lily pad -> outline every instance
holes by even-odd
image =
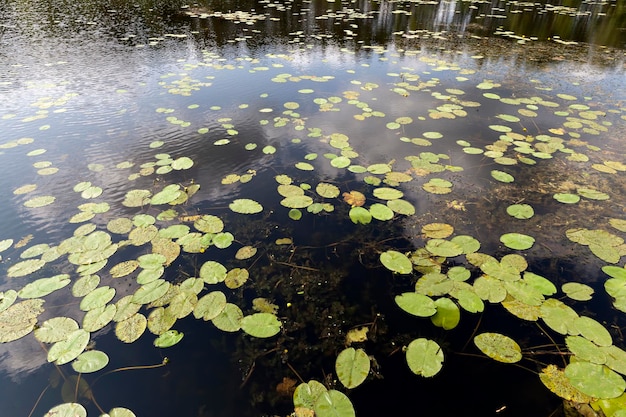
[[[582,361],[579,361],[568,364],[564,371],[565,375],[574,387],[583,393],[595,398],[604,399],[615,398],[623,394],[626,387],[626,383],[622,377],[606,366]]]
[[[497,333],[483,333],[474,337],[474,343],[484,354],[497,361],[507,363],[516,363],[522,359],[521,348],[514,340],[507,336]]]
[[[227,303],[221,312],[215,317],[211,320],[214,325],[219,329],[226,332],[233,332],[237,331],[241,328],[241,324],[243,317],[243,313],[240,308],[236,305],[231,303]]]
[[[255,201],[250,199],[237,199],[229,204],[229,208],[234,212],[242,214],[253,214],[260,213],[263,209],[262,205]]]
[[[436,300],[435,303],[437,311],[431,318],[432,323],[437,327],[441,327],[446,330],[450,330],[456,327],[460,320],[460,311],[457,305],[451,300],[448,298],[444,297]]]
[[[419,338],[414,340],[407,346],[406,353],[406,357],[407,363],[412,372],[423,377],[431,377],[435,375],[441,370],[444,359],[444,355],[440,346],[434,341],[424,338]]]
[[[532,247],[535,241],[533,237],[523,234],[519,233],[507,233],[500,236],[500,241],[506,246],[512,249],[522,250],[528,249]]]
[[[77,329],[69,334],[66,339],[55,343],[49,350],[47,357],[48,362],[54,362],[58,365],[62,365],[76,359],[84,350],[86,348],[90,338],[90,333],[83,329]]]
[[[87,412],[85,408],[81,404],[75,403],[65,403],[52,407],[43,417],[87,417]]]
[[[125,343],[131,343],[139,339],[144,332],[147,326],[147,320],[145,316],[140,313],[136,313],[130,317],[117,323],[115,327],[115,334],[119,340]]]
[[[355,388],[363,383],[369,374],[370,368],[370,360],[366,352],[362,349],[346,348],[336,357],[335,368],[338,379],[346,388],[350,389]]]
[[[534,211],[531,205],[525,204],[515,204],[507,207],[507,213],[511,216],[518,219],[531,219],[534,215]]]
[[[100,370],[104,368],[109,362],[109,357],[104,352],[97,350],[92,350],[81,353],[72,364],[72,368],[79,373],[92,373]]]
[[[36,298],[43,297],[51,293],[68,285],[71,281],[68,274],[62,274],[47,278],[41,278],[28,284],[18,291],[18,296],[21,298]]]
[[[246,333],[254,337],[263,338],[271,337],[279,333],[282,325],[276,316],[276,315],[269,313],[256,313],[251,315],[246,316],[241,319],[241,329]]]
[[[176,344],[182,340],[184,334],[175,330],[168,330],[155,339],[153,343],[155,347],[164,348],[170,347]]]
[[[402,274],[408,274],[412,273],[413,267],[411,262],[409,258],[405,255],[397,251],[389,250],[380,254],[380,259],[381,263],[388,269],[394,272]]]
[[[413,315],[420,317],[429,317],[435,314],[437,310],[435,302],[429,297],[425,295],[413,292],[407,292],[395,297],[396,304],[405,311]]]
[[[339,391],[333,390],[329,390],[320,394],[315,403],[313,408],[316,417],[355,417],[356,415],[354,408],[347,396]]]

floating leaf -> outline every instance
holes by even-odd
[[[583,361],[571,362],[565,369],[565,375],[574,387],[583,393],[595,398],[614,398],[623,394],[626,387],[626,383],[622,377],[604,365],[595,364]]]
[[[77,403],[65,403],[52,407],[43,417],[87,417],[87,412],[85,408],[81,405]]]
[[[104,286],[96,289],[87,295],[81,300],[80,307],[81,311],[88,311],[105,305],[112,300],[115,295],[116,289],[108,286]]]
[[[116,313],[116,306],[112,304],[95,308],[88,311],[83,318],[82,324],[82,328],[90,332],[94,332],[99,330],[103,328],[112,321]]]
[[[215,261],[207,261],[202,265],[200,269],[199,276],[202,280],[208,284],[216,284],[220,282],[223,282],[226,277],[227,273],[227,269],[220,263]]]
[[[275,315],[270,313],[262,313],[262,312],[246,316],[241,319],[241,329],[246,333],[254,337],[263,338],[271,337],[279,333],[281,328],[281,323]]]
[[[5,343],[19,339],[32,331],[37,322],[37,317],[44,311],[43,306],[44,301],[40,299],[31,299],[11,305],[0,313],[0,343]]]
[[[170,347],[176,344],[182,340],[184,334],[175,330],[168,330],[155,339],[153,343],[155,347],[164,348]]]
[[[42,278],[28,284],[18,291],[18,296],[21,298],[36,298],[43,297],[51,293],[68,285],[71,281],[68,274],[62,274],[47,278]]]
[[[449,257],[455,257],[461,255],[463,252],[463,248],[457,244],[453,242],[442,239],[432,239],[427,242],[425,247],[428,251],[434,255],[438,256]]]
[[[522,359],[521,348],[515,341],[507,336],[497,333],[483,333],[474,337],[474,343],[484,354],[497,361],[507,363],[516,363]]]
[[[248,279],[249,273],[247,269],[239,268],[234,268],[227,272],[224,282],[228,288],[233,289],[241,287]]]
[[[253,214],[260,213],[263,209],[262,205],[255,201],[250,199],[237,199],[229,204],[229,208],[234,212],[242,214]]]
[[[415,207],[409,202],[405,200],[399,199],[387,201],[387,206],[396,213],[408,216],[415,214]]]
[[[407,347],[406,352],[406,357],[407,363],[412,372],[423,377],[431,377],[435,375],[441,370],[444,359],[444,355],[440,346],[434,341],[423,338],[413,340]]]
[[[52,204],[56,199],[56,197],[52,196],[38,196],[40,197],[35,197],[24,202],[24,206],[30,208],[37,208],[46,206]]]
[[[243,260],[248,259],[254,256],[257,252],[257,248],[250,246],[244,246],[239,249],[236,253],[235,258],[239,260]]]
[[[132,302],[138,304],[147,304],[156,300],[165,294],[168,290],[170,286],[170,283],[162,279],[157,279],[139,287],[133,295]]]
[[[71,361],[78,357],[84,350],[86,348],[90,338],[90,333],[83,329],[77,329],[69,334],[66,339],[55,343],[49,350],[47,357],[48,362],[54,362],[58,365],[62,365]]]
[[[72,368],[79,373],[92,373],[100,370],[104,368],[109,362],[109,358],[104,352],[96,350],[92,350],[81,353],[72,364]]]
[[[147,320],[144,315],[137,313],[130,317],[117,323],[115,327],[115,334],[119,340],[125,343],[131,343],[139,339],[144,332],[147,326]]]
[[[370,359],[363,349],[346,348],[337,356],[335,364],[335,369],[339,380],[346,388],[351,389],[356,387],[363,383],[369,374],[370,366]]]
[[[393,210],[392,210],[387,206],[379,203],[375,203],[370,206],[369,211],[372,217],[377,220],[381,221],[385,221],[393,219],[394,214]]]
[[[531,219],[534,215],[534,211],[531,205],[525,204],[515,204],[507,207],[507,213],[511,216],[518,219]]]
[[[460,320],[460,311],[457,305],[451,300],[448,298],[444,297],[436,300],[435,303],[437,311],[431,318],[432,323],[437,327],[441,327],[446,330],[450,330],[456,327]]]
[[[514,177],[511,175],[505,172],[498,170],[492,170],[491,172],[491,176],[495,179],[501,182],[505,183],[509,183],[514,182]]]
[[[240,308],[234,304],[230,303],[227,303],[222,311],[215,317],[211,320],[214,325],[219,329],[223,331],[229,332],[233,332],[238,331],[241,327],[241,322],[243,318],[243,314]]]
[[[395,297],[396,304],[405,311],[413,315],[420,317],[429,317],[435,314],[437,310],[435,302],[429,297],[425,295],[413,292],[407,292]]]
[[[352,404],[346,395],[336,390],[330,390],[320,394],[315,403],[313,408],[316,417],[354,417],[356,416],[354,408]]]
[[[453,233],[454,229],[451,225],[444,223],[430,223],[422,226],[421,232],[425,237],[432,238],[445,238],[449,236]]]
[[[574,204],[580,201],[580,196],[575,194],[567,193],[557,193],[553,195],[554,199],[562,203],[569,204]]]
[[[564,372],[554,365],[549,365],[542,370],[539,376],[543,384],[551,391],[560,397],[573,402],[582,404],[591,402],[592,398],[579,391],[572,385],[567,377],[566,377]]]
[[[357,191],[352,191],[348,193],[343,193],[343,198],[345,202],[353,207],[359,207],[364,205],[365,201],[365,196],[361,193]]]
[[[302,407],[303,408],[313,409],[315,403],[322,393],[327,392],[327,388],[322,384],[314,380],[312,380],[307,383],[302,383],[297,386],[294,392],[293,397],[294,406],[298,408]]]
[[[368,224],[372,221],[372,216],[370,212],[366,209],[362,207],[352,207],[349,213],[349,216],[352,222],[356,224]]]
[[[380,259],[381,263],[388,269],[394,272],[402,274],[409,274],[412,272],[413,268],[412,264],[409,258],[405,255],[397,251],[389,250],[380,254]]]
[[[38,259],[30,259],[16,263],[7,269],[7,277],[19,277],[28,275],[40,269],[45,265],[45,261]]]
[[[532,237],[524,234],[516,233],[507,233],[500,236],[500,241],[506,246],[512,249],[521,250],[528,249],[534,245],[535,239]]]
[[[594,292],[593,288],[585,284],[573,282],[569,282],[562,285],[561,290],[570,298],[579,301],[587,301],[591,299]]]
[[[305,195],[300,195],[298,196],[292,196],[284,198],[280,203],[282,206],[290,208],[305,208],[312,204],[314,200],[310,197]]]
[[[325,198],[335,198],[339,196],[340,192],[339,188],[336,186],[332,184],[324,183],[319,183],[316,187],[316,192],[321,196]]]

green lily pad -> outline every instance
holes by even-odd
[[[339,196],[340,192],[339,188],[336,186],[332,184],[326,183],[319,183],[316,187],[316,192],[321,196],[325,198],[335,198]]]
[[[576,194],[566,193],[557,193],[553,195],[553,198],[559,202],[567,204],[574,204],[579,202],[580,200],[580,196]]]
[[[498,181],[505,183],[509,183],[514,182],[514,177],[511,175],[503,171],[497,170],[492,170],[491,172],[491,176]]]
[[[214,325],[219,329],[226,332],[233,332],[237,331],[241,328],[241,324],[243,317],[243,313],[239,307],[231,303],[227,303],[219,314],[211,320]]]
[[[116,291],[114,288],[108,286],[104,286],[96,289],[90,293],[85,296],[82,300],[80,304],[80,309],[83,311],[88,311],[92,309],[106,305],[110,301],[112,300],[115,295]]]
[[[65,403],[52,407],[43,417],[87,417],[87,412],[85,408],[81,405],[77,403]]]
[[[116,305],[112,304],[107,305],[91,309],[87,312],[83,318],[82,323],[82,328],[92,333],[97,331],[103,328],[112,321],[116,313]]]
[[[71,281],[68,274],[62,274],[47,278],[41,278],[28,284],[18,291],[18,296],[21,298],[36,298],[43,297],[51,293],[68,285]]]
[[[396,213],[408,216],[415,214],[415,207],[409,202],[405,200],[399,199],[390,200],[386,203],[389,208]]]
[[[607,359],[606,355],[603,349],[585,338],[580,336],[567,336],[565,339],[568,350],[576,356],[577,360],[581,360],[598,364],[605,364]]]
[[[201,232],[208,233],[214,233],[214,234],[222,232],[224,228],[224,224],[222,220],[218,217],[213,215],[204,215],[198,219],[194,221],[194,228]]]
[[[546,324],[552,329],[559,333],[564,335],[566,334],[575,335],[579,333],[576,324],[579,317],[577,312],[559,300],[552,298],[550,298],[543,302],[540,307],[541,317]]]
[[[280,203],[282,206],[290,208],[305,208],[313,204],[313,200],[311,197],[304,195],[299,195],[297,196],[292,196],[284,198]]]
[[[425,377],[431,377],[435,375],[441,370],[444,359],[444,355],[440,346],[434,341],[423,338],[413,340],[407,347],[406,352],[406,361],[411,371],[416,374]]]
[[[369,211],[372,217],[377,220],[381,221],[385,221],[390,220],[394,217],[394,212],[388,206],[378,203],[374,203],[369,207]]]
[[[55,362],[58,366],[69,362],[77,358],[84,350],[86,348],[90,338],[90,333],[83,329],[77,329],[69,334],[66,339],[55,343],[49,350],[47,357],[48,362]]]
[[[315,380],[311,380],[307,383],[302,383],[297,386],[294,392],[293,397],[293,403],[296,408],[302,408],[313,409],[315,403],[322,393],[327,392],[327,388],[322,384]]]
[[[585,284],[573,282],[569,282],[562,285],[561,290],[570,298],[579,301],[586,301],[591,300],[594,292],[593,288]]]
[[[440,327],[446,330],[450,330],[456,327],[460,320],[460,311],[457,305],[451,300],[448,298],[444,297],[436,300],[435,304],[437,308],[437,312],[431,317],[431,321],[435,326]]]
[[[247,269],[241,268],[232,268],[227,274],[224,280],[225,285],[229,288],[233,289],[241,287],[249,278],[249,273]]]
[[[229,232],[221,232],[223,233],[219,233],[214,236],[212,241],[215,246],[216,247],[220,249],[224,249],[229,247],[232,243],[234,240],[234,236]]]
[[[339,391],[333,390],[329,390],[320,394],[315,403],[313,408],[316,417],[355,417],[356,415],[354,408],[347,396]]]
[[[76,372],[81,373],[92,373],[100,370],[104,368],[109,362],[109,357],[104,352],[96,350],[92,350],[81,353],[72,363],[72,367]]]
[[[194,317],[201,318],[206,321],[211,320],[219,315],[223,310],[227,303],[226,296],[220,291],[214,291],[205,295],[199,299],[193,311]]]
[[[497,333],[483,333],[474,337],[474,343],[484,354],[497,361],[507,363],[516,363],[522,359],[521,348],[515,341],[507,336]]]
[[[246,316],[241,319],[241,329],[246,333],[254,337],[263,338],[271,337],[279,333],[282,325],[280,321],[274,314],[268,313],[256,313],[251,315]]]
[[[368,224],[371,222],[372,218],[371,212],[362,207],[352,207],[349,212],[349,216],[352,222],[356,224]]]
[[[119,340],[125,343],[131,343],[139,339],[144,332],[147,326],[147,320],[145,316],[139,313],[137,313],[126,319],[116,323],[115,330],[115,334]]]
[[[40,269],[45,265],[45,261],[38,259],[30,259],[16,263],[7,269],[7,276],[12,278],[16,277],[20,277],[28,275]]]
[[[44,343],[55,343],[66,339],[68,335],[79,328],[78,324],[74,319],[67,317],[54,317],[43,322],[38,328],[34,330],[34,335],[37,340]]]
[[[500,240],[503,244],[509,248],[519,250],[523,250],[528,249],[532,247],[535,241],[533,237],[523,234],[517,233],[507,233],[500,236]]]
[[[449,257],[455,257],[461,255],[463,252],[463,248],[454,242],[442,239],[430,239],[426,244],[425,248],[431,253],[436,256]]]
[[[397,251],[389,250],[380,254],[380,259],[381,263],[388,269],[394,272],[402,274],[408,274],[412,273],[413,267],[411,262],[409,258],[405,255]]]
[[[525,204],[515,204],[507,207],[507,213],[511,216],[518,219],[531,219],[534,215],[534,211],[531,205]]]
[[[568,364],[564,371],[567,378],[575,388],[583,393],[595,398],[616,398],[623,394],[626,387],[626,383],[622,377],[606,366],[582,361],[578,361]]]
[[[398,306],[410,314],[420,317],[429,317],[435,314],[437,310],[435,302],[429,297],[425,295],[413,292],[407,292],[395,297],[395,301]]]
[[[574,325],[582,336],[598,345],[607,347],[612,345],[613,341],[610,333],[604,326],[597,321],[589,317],[584,316],[580,316],[575,321]]]
[[[175,330],[168,330],[163,333],[155,339],[153,343],[155,347],[164,348],[170,347],[176,344],[182,340],[184,334]]]
[[[139,287],[133,295],[132,302],[138,304],[147,304],[156,300],[165,294],[168,290],[170,286],[170,283],[162,279],[157,279]]]
[[[255,201],[250,199],[237,199],[229,204],[229,208],[234,212],[242,214],[253,214],[260,213],[263,209],[262,205]]]
[[[56,199],[56,197],[52,196],[38,196],[40,197],[35,197],[28,200],[24,202],[24,206],[30,208],[37,208],[46,206],[52,204]]]
[[[36,325],[38,316],[44,311],[43,306],[44,300],[40,299],[31,299],[16,303],[11,305],[0,313],[0,343],[4,343],[16,340],[30,333]]]
[[[336,357],[335,368],[338,379],[346,388],[350,389],[355,388],[363,383],[369,374],[370,368],[370,360],[366,352],[362,349],[346,348]]]
[[[199,276],[205,283],[210,284],[216,284],[220,282],[223,282],[226,277],[227,273],[227,269],[220,263],[215,261],[207,261],[202,265],[200,269]]]
[[[399,199],[403,197],[404,193],[398,189],[386,187],[382,187],[374,189],[373,193],[375,197],[384,200],[394,200]]]

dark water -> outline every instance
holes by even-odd
[[[240,245],[258,245],[263,255],[250,267],[254,282],[228,294],[231,302],[250,308],[253,297],[265,296],[278,305],[285,331],[272,340],[218,332],[212,325],[186,317],[174,326],[186,336],[180,344],[164,350],[153,347],[151,334],[128,346],[116,339],[111,325],[91,336],[112,361],[103,372],[85,376],[96,401],[82,400],[92,416],[122,405],[139,415],[222,416],[288,415],[294,409],[290,396],[275,388],[285,378],[333,382],[334,361],[348,330],[361,324],[372,325],[371,340],[363,347],[381,365],[376,376],[349,394],[358,416],[405,414],[547,416],[558,411],[561,401],[537,380],[537,365],[528,361],[522,369],[467,355],[478,353],[470,341],[475,327],[505,332],[527,346],[546,343],[532,323],[522,325],[498,305],[488,305],[482,316],[462,312],[461,327],[450,333],[400,311],[392,297],[413,287],[415,280],[391,275],[379,265],[378,254],[389,247],[408,252],[423,243],[419,229],[428,222],[452,223],[457,234],[470,234],[481,241],[482,251],[499,257],[510,251],[497,241],[502,231],[533,232],[541,243],[525,253],[535,272],[548,276],[558,285],[572,279],[587,282],[597,290],[590,307],[600,320],[623,328],[623,318],[602,288],[601,261],[563,237],[568,227],[605,227],[609,218],[624,218],[626,189],[623,172],[593,180],[595,187],[612,191],[611,201],[593,210],[556,204],[550,196],[564,181],[582,182],[599,175],[590,164],[626,159],[626,2],[564,2],[558,5],[515,2],[325,2],[201,2],[192,5],[163,1],[4,1],[0,7],[0,178],[1,203],[0,240],[33,237],[25,247],[2,251],[0,290],[19,289],[31,278],[3,278],[25,248],[42,243],[53,245],[70,236],[81,223],[69,223],[85,200],[72,187],[85,180],[104,189],[97,202],[107,201],[112,209],[89,220],[102,230],[112,218],[159,210],[126,208],[120,204],[129,189],[160,189],[162,183],[201,184],[200,192],[178,209],[180,215],[209,213],[221,216]],[[400,186],[417,215],[365,229],[349,222],[347,205],[337,202],[334,213],[290,221],[276,191],[275,174],[289,174],[296,184],[331,181],[343,191],[372,191],[361,175],[331,166],[324,154],[340,152],[314,131],[346,133],[355,152],[353,164],[393,163],[394,171],[411,172],[410,158],[425,152],[448,155],[444,163],[465,170],[438,174],[456,184],[447,197],[423,192],[428,176]],[[42,415],[52,406],[66,401],[55,381],[76,373],[67,364],[58,369],[46,361],[45,348],[31,336],[0,346],[0,416]],[[488,125],[510,125],[518,134],[549,134],[580,111],[583,105],[602,129],[567,128],[566,138],[585,142],[574,149],[587,154],[586,144],[600,148],[581,169],[560,158],[511,167],[494,164],[491,157],[464,153],[460,139],[482,149],[501,135]],[[401,347],[417,337],[430,337],[442,345],[447,355],[442,372],[431,380],[417,377],[408,370]],[[194,275],[204,261],[214,259],[235,268],[233,247],[184,255],[165,272],[170,282]],[[162,176],[138,174],[159,153],[193,158],[194,167]],[[62,314],[81,321],[82,313],[67,287],[51,296],[39,321]],[[501,214],[508,204],[519,201],[532,203],[538,216],[522,225]],[[262,216],[245,217],[226,210],[234,198],[253,198],[265,206]],[[102,272],[102,285],[116,286],[116,300],[137,289],[133,281],[113,281]],[[492,168],[512,173],[520,187],[512,190],[490,178]],[[484,97],[485,92],[512,99],[537,97],[558,104],[554,107]],[[30,197],[52,195],[55,203],[34,210],[23,205]],[[226,174],[256,172],[250,183],[221,184]],[[459,103],[455,119],[430,117],[439,106]],[[57,262],[36,277],[68,272],[77,280],[71,264]],[[520,115],[519,108],[538,113],[511,124],[497,117],[503,114]],[[99,374],[118,368],[160,364],[166,356],[172,361],[166,366]],[[296,249],[285,249],[272,244],[279,237],[293,237]],[[296,162],[314,163],[314,172],[293,168]],[[36,183],[34,192],[15,195],[16,188]],[[404,116],[413,121],[398,128],[387,125]],[[108,267],[129,258],[126,251],[109,260]],[[424,142],[426,132],[439,132],[443,138]],[[452,200],[464,203],[464,210],[450,209]],[[614,330],[614,344],[624,347],[622,337]],[[59,168],[57,173],[42,175],[41,168]],[[261,151],[267,145],[277,148],[273,155]],[[494,86],[486,90],[476,86],[487,82]],[[286,114],[293,101],[300,107]]]

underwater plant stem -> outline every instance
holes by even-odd
[[[44,395],[46,391],[50,388],[50,384],[48,384],[42,391],[36,401],[27,417],[31,417],[34,411]]]
[[[83,374],[79,373],[78,374],[75,387],[75,393],[74,402],[77,402],[78,400],[78,393],[80,381],[82,375]]]
[[[241,389],[246,385],[252,374],[254,370],[256,365],[256,361],[254,361],[251,366],[246,376],[242,382],[239,387]]]
[[[550,335],[543,329],[539,323],[535,322],[536,325],[542,333],[544,333],[550,340],[554,346],[557,350],[562,356],[564,366],[567,366],[567,363],[564,355],[562,355],[562,352],[558,345]]]
[[[470,336],[460,351],[464,352],[470,342],[474,337],[477,332],[482,320],[483,315],[482,312],[477,323]]]
[[[319,269],[310,267],[293,264],[286,262],[278,261],[274,261],[274,263],[291,267],[291,268],[302,269],[310,271],[318,272],[320,271]]]
[[[305,382],[298,372],[297,372],[289,362],[286,362],[287,365],[290,369],[297,377],[302,383],[306,383]]]
[[[163,363],[151,365],[147,365],[131,366],[118,368],[107,372],[101,375],[97,378],[94,381],[91,385],[92,387],[103,377],[110,374],[123,371],[136,370],[148,369],[152,369],[162,367],[169,363],[169,358],[165,357],[162,362]]]

